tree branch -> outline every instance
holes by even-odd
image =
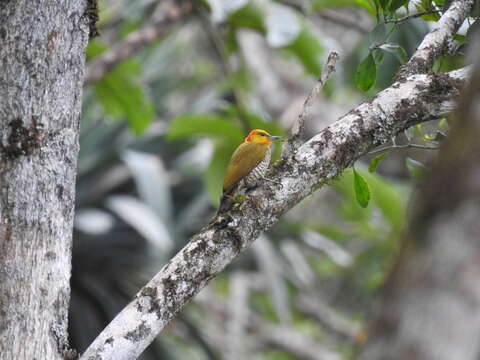
[[[167,263],[153,279],[138,293],[130,304],[116,317],[83,354],[81,360],[132,360],[137,358],[169,321],[173,319],[182,306],[193,298],[202,288],[255,240],[261,232],[271,227],[279,217],[327,181],[333,178],[374,147],[387,142],[398,133],[415,124],[444,117],[450,113],[460,90],[465,84],[469,71],[466,67],[449,73],[411,76],[404,81],[395,83],[370,100],[354,109],[301,146],[292,158],[278,162],[267,176],[276,182],[265,182],[250,193],[239,209],[215,216],[213,220],[191,239],[189,243]]]
[[[301,112],[292,126],[289,136],[288,142],[285,144],[281,158],[285,158],[292,155],[302,143],[300,138],[304,131],[305,121],[308,116],[314,101],[319,95],[323,87],[330,76],[335,70],[337,60],[339,56],[337,52],[333,51],[329,54],[327,61],[322,70],[317,82],[308,95],[305,101]]]
[[[426,15],[440,13],[440,10],[427,10],[429,11],[425,11],[413,14],[408,15],[398,18],[394,18],[385,20],[384,22],[387,23],[393,23],[397,24],[411,19],[420,17]]]
[[[431,70],[435,60],[441,56],[447,54],[450,42],[468,15],[473,6],[474,0],[454,0],[448,9],[436,24],[433,30],[427,34],[409,61],[401,67],[397,76],[397,80],[403,79],[408,76],[414,74],[427,73]]]
[[[179,3],[172,0],[162,4],[152,19],[145,24],[139,29],[129,34],[122,40],[113,45],[112,47],[88,63],[86,71],[85,84],[90,84],[98,81],[113,69],[117,65],[124,60],[132,56],[145,47],[166,34],[172,24],[182,19],[193,10],[193,6],[190,0]]]
[[[410,148],[410,149],[431,150],[438,150],[440,146],[432,146],[407,143],[409,144],[387,146],[382,148],[376,149],[368,153],[369,154],[374,154],[382,152],[389,151],[393,149],[406,149]]]

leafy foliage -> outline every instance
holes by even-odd
[[[305,27],[300,33],[294,42],[284,48],[294,54],[302,64],[307,72],[313,75],[318,76],[320,75],[321,68],[320,61],[320,57],[323,53],[323,49],[318,40],[318,39],[309,32],[308,28]]]
[[[353,169],[354,177],[354,183],[353,181],[356,198],[361,207],[367,207],[369,202],[370,202],[370,189],[367,182],[364,179],[355,169]]]
[[[363,91],[367,91],[374,85],[376,77],[376,66],[374,58],[372,53],[370,52],[364,60],[359,65],[355,74],[355,81],[359,89]]]
[[[117,66],[94,86],[98,100],[101,104],[106,114],[116,118],[127,118],[130,126],[134,133],[139,134],[143,133],[153,120],[154,116],[154,111],[153,104],[146,99],[144,90],[138,83],[138,78],[141,72],[141,66],[139,62],[133,59],[128,59]],[[102,53],[107,48],[98,42],[90,42],[87,52],[87,57],[92,58]]]

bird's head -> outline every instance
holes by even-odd
[[[282,138],[279,136],[274,136],[270,135],[267,131],[259,129],[256,129],[251,131],[245,139],[245,142],[253,142],[262,144],[267,145],[271,145],[272,141]]]

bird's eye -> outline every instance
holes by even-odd
[[[266,136],[266,134],[262,133],[259,134],[262,136]]]

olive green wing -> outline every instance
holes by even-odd
[[[236,184],[253,170],[264,158],[268,149],[267,145],[249,142],[241,144],[234,152],[229,162],[224,180],[223,188],[223,192],[227,192]]]

